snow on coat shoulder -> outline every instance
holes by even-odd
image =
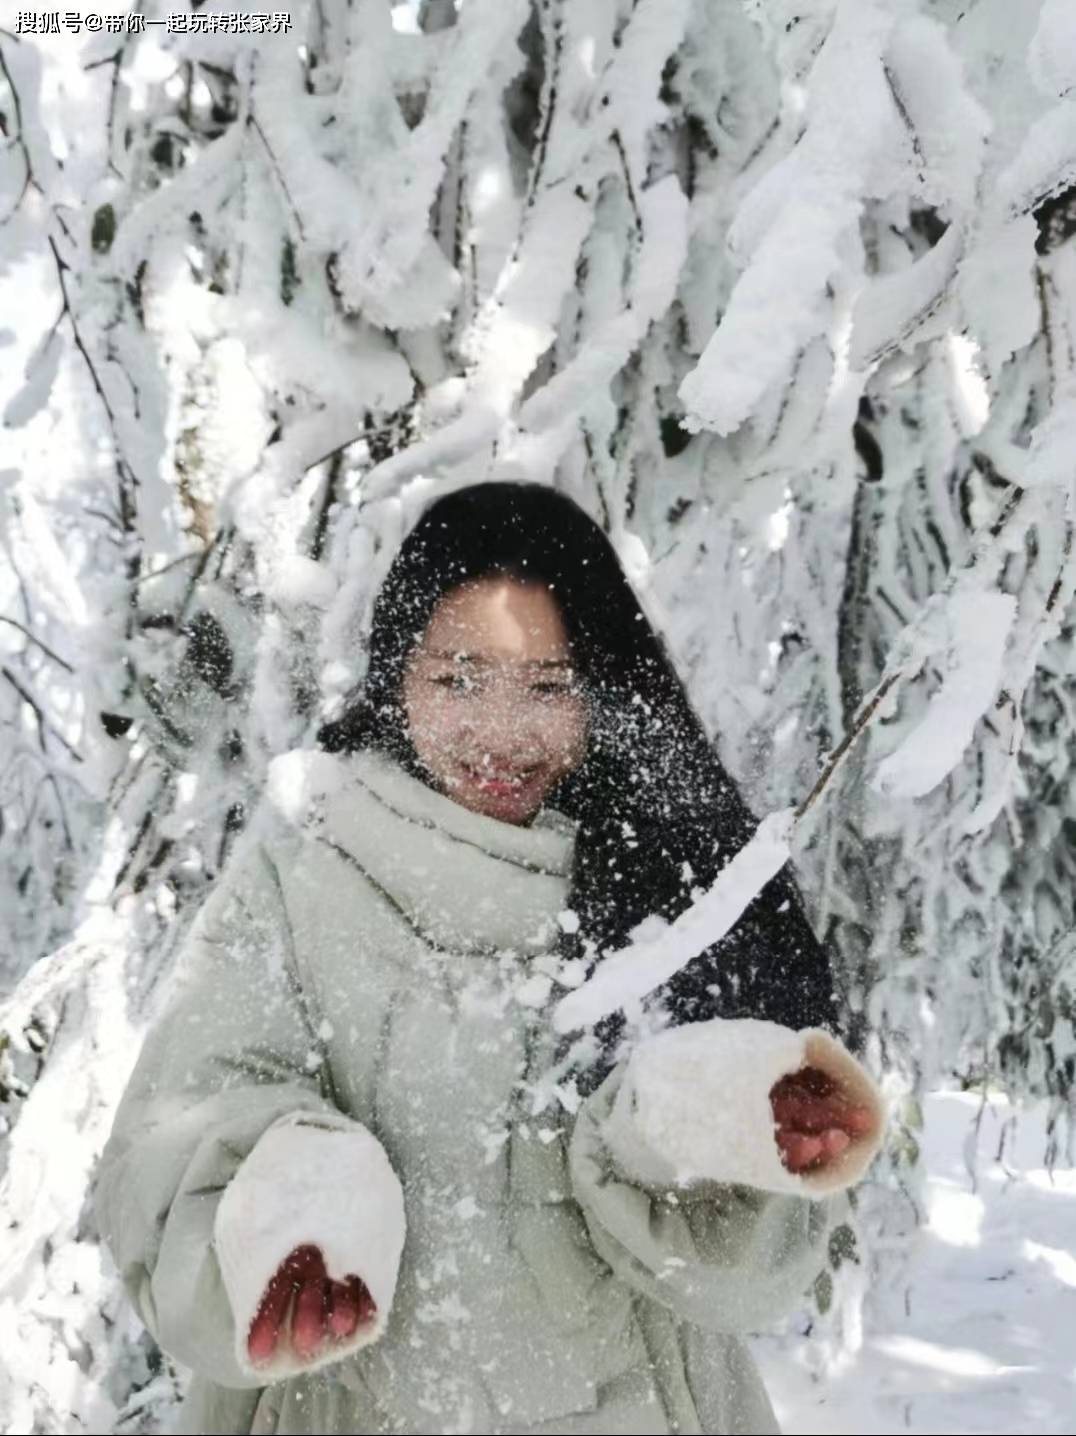
[[[879,1149],[884,1124],[882,1099],[871,1077],[841,1044],[821,1029],[794,1030],[769,1022],[751,1019],[718,1019],[665,1030],[639,1043],[630,1056],[603,1136],[615,1161],[640,1181],[684,1185],[698,1179],[749,1186],[765,1191],[820,1195],[848,1187],[862,1176]],[[784,1167],[773,1135],[774,1121],[769,1094],[776,1081],[807,1066],[822,1069],[851,1103],[868,1107],[874,1118],[869,1133],[856,1137],[842,1154],[819,1171],[795,1175]]]

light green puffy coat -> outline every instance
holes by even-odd
[[[553,813],[522,829],[474,814],[432,791],[381,756],[293,753],[273,764],[268,798],[187,940],[170,1006],[147,1039],[102,1159],[98,1219],[138,1310],[160,1344],[195,1373],[181,1429],[206,1432],[763,1433],[778,1427],[741,1335],[764,1327],[798,1302],[823,1264],[832,1201],[705,1181],[682,1187],[644,1185],[611,1156],[603,1132],[623,1074],[618,1070],[582,1105],[542,1084],[554,1053],[549,1020],[557,914],[565,908],[573,826]],[[348,1248],[338,1264],[369,1278],[382,1307],[378,1338],[325,1366],[272,1382],[244,1359],[250,1292],[262,1291],[282,1252],[331,1228]],[[311,1183],[299,1148],[272,1191],[250,1155],[265,1133],[284,1127],[340,1143],[336,1177]],[[221,1222],[221,1196],[243,1186],[283,1214],[277,1238]],[[402,1186],[407,1235],[393,1227],[390,1165]],[[371,1132],[389,1161],[365,1177]]]

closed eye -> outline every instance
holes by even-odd
[[[445,688],[451,691],[460,693],[473,691],[475,687],[474,680],[467,675],[453,673],[436,676],[430,679],[431,684]]]

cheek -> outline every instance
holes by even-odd
[[[405,689],[405,717],[408,735],[419,757],[425,760],[443,751],[448,741],[451,727],[450,715],[436,693],[421,689],[411,690]]]
[[[580,763],[585,753],[588,735],[588,720],[584,705],[567,706],[550,717],[547,728],[547,750],[559,760],[561,772],[569,772]]]

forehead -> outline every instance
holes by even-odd
[[[436,606],[418,649],[419,655],[437,652],[465,652],[473,656],[524,660],[563,659],[569,656],[568,635],[559,605],[546,585],[496,577],[467,583],[448,592]]]

